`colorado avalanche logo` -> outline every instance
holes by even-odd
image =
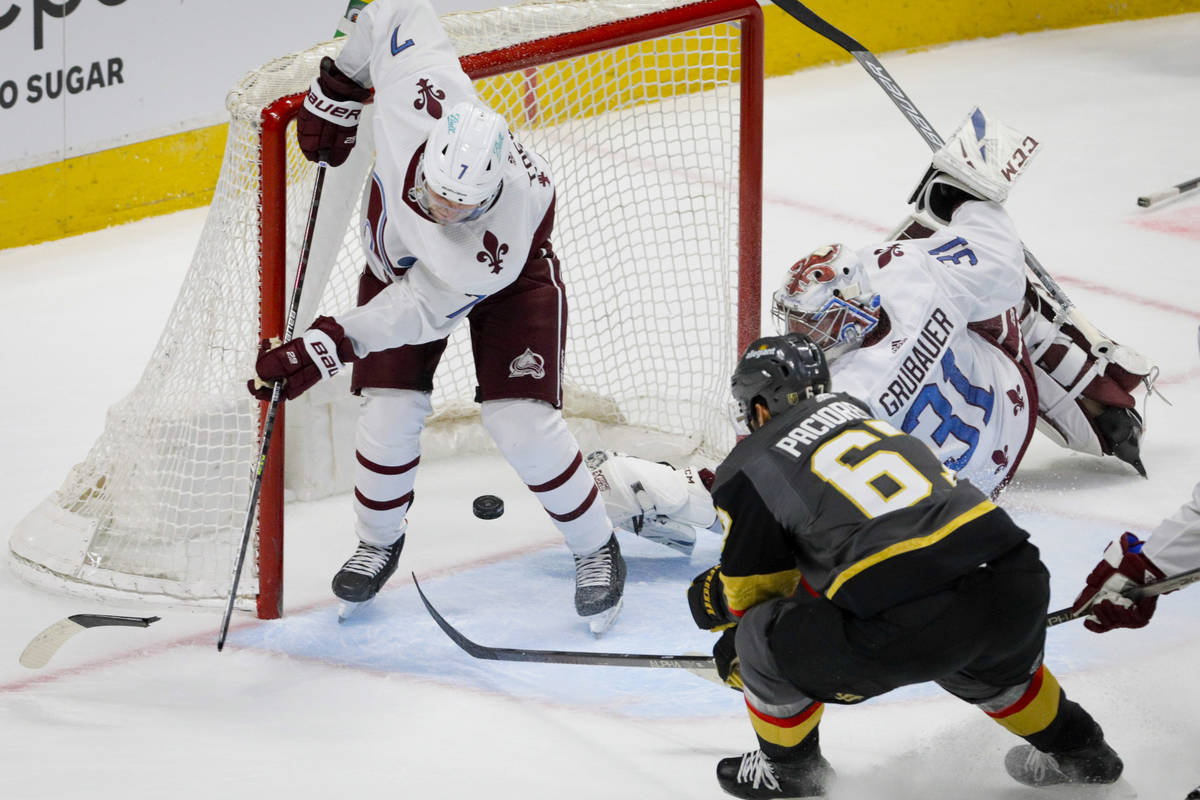
[[[510,372],[509,377],[515,378],[528,376],[537,379],[545,378],[544,358],[527,347],[523,353],[512,360],[510,364]]]

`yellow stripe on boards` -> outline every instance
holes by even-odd
[[[228,126],[222,124],[0,175],[0,249],[44,242],[147,217],[210,204],[219,173]]]
[[[150,216],[203,205],[210,201],[223,153],[225,126],[220,125],[82,156],[43,166],[0,175],[0,248],[20,246],[81,233]],[[919,3],[890,0],[811,0],[807,6],[878,55],[896,50],[920,48],[962,40],[1200,11],[1200,0],[1054,0],[998,0],[987,4],[960,0],[923,0]],[[562,117],[584,90],[606,75],[625,75],[587,117],[633,98],[640,103],[665,96],[653,75],[685,76],[686,92],[704,89],[720,76],[740,69],[739,56],[722,43],[700,56],[700,33],[695,32],[620,49],[637,57],[633,65],[619,65],[613,53],[588,56],[580,64],[546,66],[537,70],[546,87],[523,96],[511,94],[496,109],[518,122],[529,101],[536,104],[541,125]],[[851,58],[845,51],[804,27],[778,8],[765,5],[765,73],[768,77],[789,74],[800,69]],[[920,107],[919,87],[906,87]],[[709,29],[703,35],[731,27],[725,23]]]

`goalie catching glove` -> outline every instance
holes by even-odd
[[[1128,531],[1106,548],[1103,559],[1093,570],[1086,580],[1087,585],[1074,602],[1071,610],[1078,612],[1086,609],[1090,612],[1084,622],[1085,627],[1100,634],[1117,628],[1139,628],[1147,625],[1156,608],[1157,597],[1129,598],[1122,593],[1134,587],[1146,585],[1166,577],[1163,571],[1141,552],[1144,543]]]
[[[346,364],[356,359],[352,344],[345,334],[342,326],[331,317],[323,316],[317,318],[305,334],[279,346],[277,340],[262,340],[255,368],[257,378],[247,383],[250,393],[259,400],[267,401],[271,399],[274,381],[284,380],[283,399],[295,399],[321,380],[332,377],[342,370]]]
[[[1036,140],[1002,124],[990,121],[979,108],[975,108],[964,122],[933,156],[931,165],[909,198],[909,203],[916,205],[918,221],[922,216],[942,226],[948,225],[955,208],[966,200],[986,200],[1003,203],[1016,180],[1024,172],[1040,144]]]
[[[364,104],[371,96],[371,90],[360,86],[337,68],[332,58],[326,56],[321,60],[320,73],[311,85],[297,118],[297,142],[304,156],[311,162],[325,161],[329,166],[336,167],[345,162],[356,142],[358,126]]]

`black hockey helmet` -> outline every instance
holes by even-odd
[[[731,388],[738,414],[750,430],[756,429],[754,402],[761,402],[774,417],[808,398],[830,390],[830,376],[827,362],[823,351],[805,335],[793,332],[784,335],[760,338],[751,343],[741,357],[732,375]]]

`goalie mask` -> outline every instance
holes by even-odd
[[[756,402],[763,404],[774,418],[789,408],[830,389],[830,377],[827,361],[823,350],[806,336],[795,332],[780,336],[759,338],[749,345],[736,366],[731,381],[731,390],[735,406],[735,425],[747,433],[757,429],[757,418],[754,408]]]
[[[441,224],[450,224],[476,219],[488,208],[501,189],[504,160],[509,136],[508,126],[503,118],[486,107],[470,102],[461,102],[453,106],[435,125],[427,140],[418,169],[418,178],[410,196],[428,215]]]
[[[819,248],[792,266],[782,287],[772,295],[772,311],[780,333],[796,332],[806,335],[832,360],[860,346],[864,337],[879,323],[881,315],[879,295],[870,290],[865,269],[845,245],[833,244]]]

